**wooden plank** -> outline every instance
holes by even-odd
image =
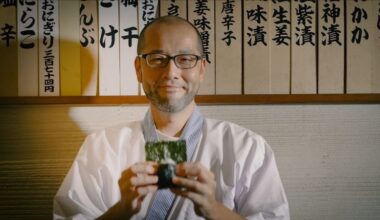
[[[317,92],[317,83],[316,60],[316,0],[304,1],[292,0],[291,4],[292,10],[292,35],[291,58],[291,94],[313,94]]]
[[[242,94],[242,53],[241,48],[242,42],[241,29],[241,19],[242,21],[241,12],[242,8],[241,1],[232,2],[227,0],[225,1],[215,1],[215,52],[215,61],[216,65],[215,80],[216,94]]]
[[[159,5],[159,1],[157,0],[153,0],[149,1],[142,1],[138,2],[138,18],[139,32],[140,34],[144,27],[154,19],[159,16],[159,11],[158,7]],[[141,95],[145,95],[142,84],[139,84],[139,94]]]
[[[37,0],[27,2],[19,1],[17,8],[18,32],[18,65],[18,96],[38,96],[38,21]]]
[[[290,21],[291,17],[291,13],[290,2],[284,1],[273,1],[269,3],[269,39],[271,42],[269,45],[269,50],[270,58],[269,56],[270,68],[269,72],[270,82],[270,94],[290,94],[290,72],[291,66],[290,57],[291,37],[291,25]]]
[[[139,32],[141,32],[144,27],[157,17],[159,16],[159,1],[157,0],[152,0],[148,1],[144,1],[138,2],[138,6],[139,28]]]
[[[98,94],[98,70],[99,52],[98,45],[99,47],[98,26],[98,11],[97,2],[93,1],[81,0],[80,5],[80,59],[81,81],[81,94],[88,96],[94,96]]]
[[[48,1],[38,1],[39,4],[38,8],[39,14],[39,96],[60,96],[60,71],[59,67],[60,63],[59,42],[59,0]]]
[[[319,26],[319,41],[318,45],[319,49],[318,56],[318,93],[344,93],[344,47],[345,43],[344,32],[344,0],[335,1],[325,0],[319,5],[319,16],[318,20]]]
[[[199,89],[198,94],[215,94],[215,31],[215,21],[214,0],[206,0],[204,1],[188,1],[188,20],[196,26],[201,35],[206,60],[207,60],[206,70],[204,80]]]
[[[120,72],[120,79],[121,95],[139,95],[139,87],[137,77],[134,66],[134,62],[137,55],[137,51],[138,29],[138,11],[137,4],[126,4],[126,1],[120,1],[120,6],[119,10],[120,16]]]
[[[380,64],[379,60],[380,54],[380,0],[373,0],[375,1],[371,1],[372,5],[371,7],[373,11],[373,19],[370,20],[371,24],[371,31],[373,34],[373,44],[371,54],[372,71],[371,88],[371,92],[374,93],[380,93]]]
[[[170,15],[171,16],[177,16],[187,19],[187,0],[161,0],[160,3],[160,16]]]
[[[109,2],[103,1],[99,1],[98,7],[99,13],[99,81],[99,95],[120,95],[120,76],[119,57],[120,59],[119,50],[119,36],[120,32],[119,27],[119,10],[118,1]]]
[[[0,96],[17,96],[18,91],[17,87],[18,83],[17,77],[18,73],[17,60],[17,28],[16,7],[15,3],[10,5],[5,2],[0,2],[0,28],[1,32],[0,45]]]
[[[371,52],[373,45],[374,34],[369,21],[375,18],[374,17],[371,8],[372,6],[370,1],[362,1],[358,2],[354,1],[347,1],[347,30],[346,34],[347,38],[347,93],[371,93],[371,74],[372,76]]]
[[[268,36],[269,30],[269,2],[249,0],[244,3],[244,54],[244,94],[270,94],[270,77],[269,73],[270,69],[269,56],[269,46],[271,42]]]
[[[232,104],[232,105],[277,104],[314,104],[318,103],[323,104],[380,104],[380,94],[302,94],[291,95],[283,94],[277,94],[267,95],[199,95],[195,97],[196,102],[201,105],[227,105]],[[0,97],[0,105],[19,104],[85,104],[108,105],[118,104],[149,104],[148,99],[144,96],[89,96],[67,97]]]
[[[81,95],[81,89],[80,54],[80,39],[79,14],[80,7],[79,0],[72,0],[68,1],[59,1],[59,19],[60,23],[59,28],[60,64],[60,80],[61,96],[76,96]]]

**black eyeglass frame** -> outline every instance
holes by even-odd
[[[154,68],[162,68],[167,66],[171,59],[172,61],[172,58],[174,62],[177,67],[181,69],[189,69],[193,68],[197,65],[198,61],[203,59],[203,56],[192,54],[179,54],[172,56],[167,54],[157,53],[150,53],[146,54],[139,54],[138,56],[139,58],[143,58],[149,67]],[[159,67],[151,66],[151,64],[147,61],[146,57],[150,55],[162,55],[168,58],[168,60],[165,66]],[[187,55],[193,56],[196,58],[195,61],[194,65],[190,67],[185,68],[178,66],[176,59],[176,57],[181,56],[185,56]]]

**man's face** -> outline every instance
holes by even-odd
[[[143,86],[146,95],[153,105],[161,111],[168,112],[177,112],[182,110],[192,102],[199,88],[204,76],[205,61],[203,59],[198,61],[194,67],[189,69],[182,69],[176,66],[173,59],[169,61],[166,67],[150,67],[143,58],[136,58],[135,62],[135,66],[138,79]],[[199,51],[198,46],[197,36],[195,32],[190,26],[184,24],[176,23],[174,24],[156,24],[148,29],[145,34],[145,42],[142,50],[142,54],[158,53],[173,56],[180,54],[188,54],[201,55],[201,51]]]

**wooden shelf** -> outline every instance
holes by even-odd
[[[380,104],[380,94],[301,94],[294,94],[290,95],[200,95],[196,97],[196,102],[200,105],[240,105],[263,104]],[[147,104],[149,100],[144,96],[61,96],[57,97],[0,97],[0,105],[21,104],[95,104],[99,105],[106,104],[116,105],[123,104]]]

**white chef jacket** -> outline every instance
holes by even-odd
[[[228,122],[205,118],[202,129],[201,137],[191,161],[198,161],[214,173],[217,185],[216,192],[216,199],[232,210],[248,219],[256,220],[267,219],[289,219],[289,210],[288,203],[271,148],[263,138],[255,133],[238,125]],[[98,131],[87,137],[54,199],[54,219],[94,219],[102,214],[120,200],[118,181],[123,171],[135,163],[145,160],[145,142],[142,121],[136,121]],[[175,200],[167,219],[203,219],[195,214],[192,201],[188,199],[178,196]],[[143,219],[146,215],[154,194],[150,193],[146,196],[139,212],[131,219]]]

